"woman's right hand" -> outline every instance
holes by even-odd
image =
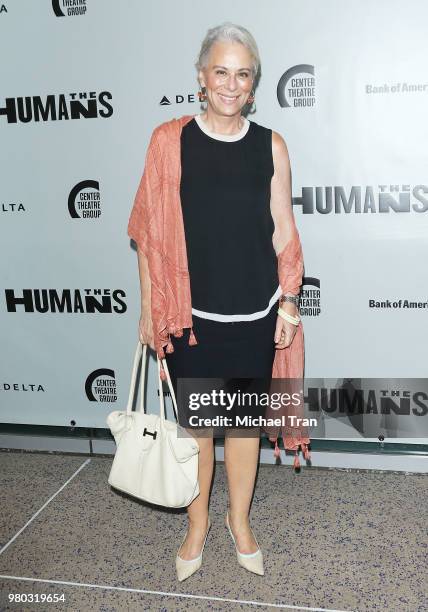
[[[151,349],[155,350],[153,334],[153,328],[152,324],[151,315],[147,310],[143,310],[140,317],[139,326],[139,337],[142,344],[148,344]]]

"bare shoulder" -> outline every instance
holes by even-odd
[[[277,164],[282,165],[289,165],[289,158],[288,149],[285,141],[281,134],[273,130],[272,131],[272,150],[275,167]]]

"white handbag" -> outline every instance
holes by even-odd
[[[164,358],[163,363],[173,404],[176,423],[166,419],[164,397],[160,373],[160,360],[157,355],[158,384],[160,403],[160,414],[146,414],[144,408],[144,384],[146,372],[147,346],[139,341],[135,355],[128,401],[126,411],[112,411],[107,418],[107,423],[116,442],[117,447],[108,481],[111,486],[135,497],[154,504],[169,507],[186,507],[199,493],[198,470],[198,460],[199,446],[196,440],[182,427],[178,425],[177,404],[166,361]],[[132,412],[132,404],[135,388],[138,363],[142,353],[142,359],[140,381],[140,409]]]

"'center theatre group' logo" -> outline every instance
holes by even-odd
[[[315,105],[315,77],[314,66],[309,64],[300,64],[292,67],[285,71],[279,80],[277,87],[277,98],[281,107],[291,107],[295,108],[312,107]]]
[[[64,16],[72,17],[81,15],[85,15],[87,10],[87,0],[52,0],[52,8],[55,16],[60,17],[66,17]]]
[[[114,370],[107,368],[99,368],[89,374],[85,382],[85,392],[89,401],[94,402],[109,403],[117,401],[117,388]]]
[[[99,187],[99,182],[95,180],[87,179],[76,184],[70,192],[68,199],[68,207],[69,213],[72,218],[98,218],[101,214],[101,207]]]
[[[305,276],[302,280],[302,287],[300,295],[299,308],[299,314],[306,317],[316,317],[320,315],[321,311],[320,279],[318,278]]]

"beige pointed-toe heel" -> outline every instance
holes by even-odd
[[[208,525],[203,544],[200,554],[196,558],[188,560],[182,559],[179,555],[180,550],[183,543],[187,535],[187,531],[181,544],[176,556],[176,565],[177,577],[179,581],[182,581],[189,577],[194,573],[201,567],[202,563],[202,558],[206,540],[211,524],[210,518],[208,518]]]
[[[243,567],[249,571],[259,575],[264,575],[263,556],[259,545],[253,533],[254,538],[258,547],[257,551],[253,553],[241,553],[238,549],[236,543],[235,538],[232,532],[229,521],[228,513],[227,511],[225,522],[232,539],[235,546],[237,557],[238,563]]]

